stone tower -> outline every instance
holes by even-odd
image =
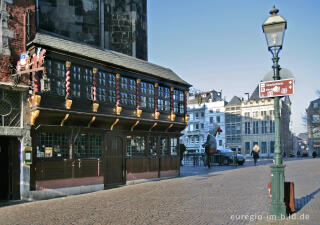
[[[89,44],[123,53],[140,59],[147,60],[147,4],[146,0],[60,0],[38,0],[37,11],[38,9],[37,19],[40,30],[45,30],[71,39],[72,40],[84,42]]]

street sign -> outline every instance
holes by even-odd
[[[273,97],[290,95],[294,94],[294,79],[286,79],[282,80],[277,80],[264,82],[260,82],[259,85],[259,97],[262,98],[268,98]]]

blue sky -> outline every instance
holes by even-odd
[[[301,119],[310,101],[317,98],[316,90],[320,88],[320,0],[221,0],[148,0],[148,61],[169,68],[195,87],[204,91],[213,89],[217,90],[221,89],[228,102],[235,95],[243,98],[246,91],[252,93],[267,72],[271,71],[272,62],[261,26],[269,15],[269,11],[274,4],[280,10],[279,14],[287,20],[288,24],[279,63],[281,67],[289,69],[295,75],[295,94],[291,96],[292,104],[292,126],[294,133],[307,132]]]

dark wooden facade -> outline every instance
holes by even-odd
[[[63,47],[59,45],[45,44],[35,41],[29,45],[30,54],[36,53],[38,48],[46,48],[46,56],[43,65],[47,75],[42,72],[33,73],[32,80],[33,95],[29,98],[30,108],[30,122],[32,126],[33,163],[31,167],[30,188],[34,190],[104,183],[105,187],[122,184],[130,180],[175,176],[180,175],[179,141],[180,133],[186,126],[187,117],[186,106],[186,95],[190,85],[177,79],[170,79],[166,76],[161,76],[161,71],[168,72],[167,69],[127,56],[121,56],[126,60],[136,60],[137,65],[141,64],[141,70],[129,67],[105,60],[98,60],[92,55],[66,50],[69,42],[56,38],[56,42],[62,41]],[[50,91],[44,90],[43,83],[46,78],[50,78]],[[86,46],[91,52],[96,50],[92,47]]]

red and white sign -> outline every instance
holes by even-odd
[[[260,82],[259,85],[259,97],[262,98],[268,98],[273,97],[290,95],[294,94],[294,79],[286,79],[282,80],[277,80],[264,82]]]

